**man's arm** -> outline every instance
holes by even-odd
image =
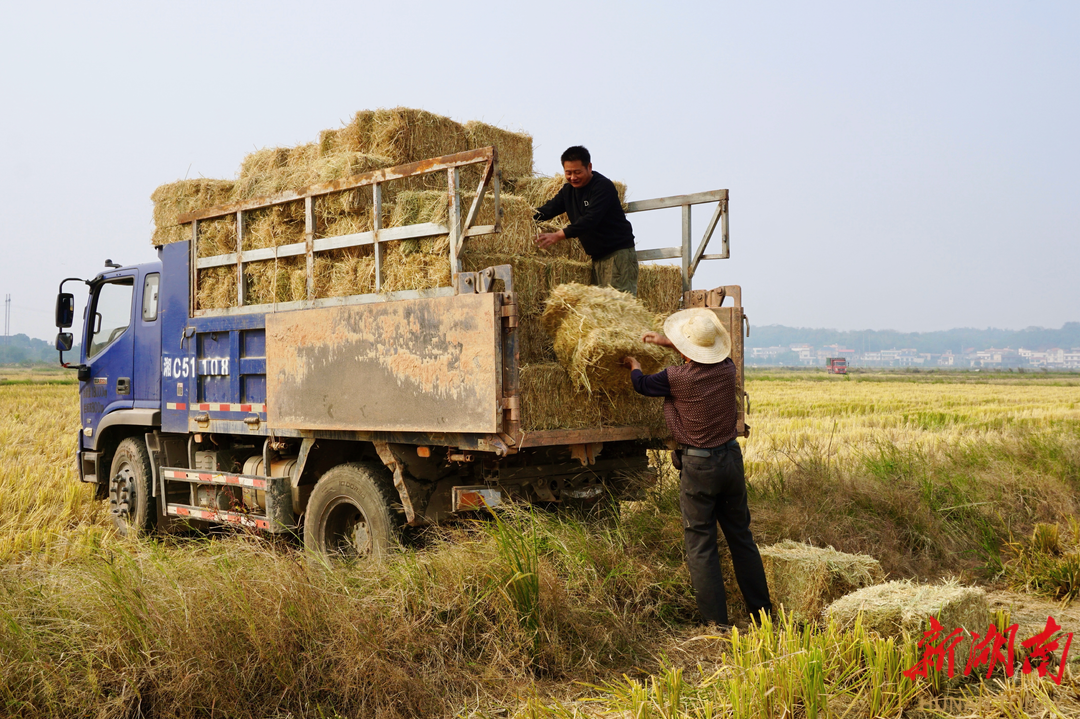
[[[646,332],[642,338],[643,342],[671,348],[675,348],[675,346],[666,336],[661,333],[655,332]]]
[[[639,361],[635,357],[629,356],[623,359],[623,364],[631,369],[631,379],[634,389],[640,394],[651,397],[668,397],[671,393],[666,369],[658,373],[650,375],[643,374]]]
[[[566,211],[566,189],[570,185],[564,185],[556,196],[535,211],[533,219],[537,222],[543,222],[557,217]],[[545,249],[566,238],[564,231],[560,230],[554,233],[540,233],[535,240],[539,248]]]
[[[560,189],[559,193],[553,198],[536,210],[534,214],[534,220],[537,222],[544,222],[552,219],[566,212],[564,189]]]
[[[596,190],[590,199],[589,205],[578,220],[570,224],[562,231],[565,237],[570,238],[579,237],[583,234],[596,230],[602,223],[613,207],[619,205],[619,198],[612,182],[598,182]]]

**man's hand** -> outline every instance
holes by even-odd
[[[622,360],[622,364],[626,367],[632,371],[635,370],[641,370],[641,364],[635,357],[631,356],[627,356]]]
[[[645,343],[649,343],[667,347],[674,347],[673,343],[664,335],[662,333],[654,332],[646,332],[642,337],[642,341]]]
[[[559,241],[565,239],[565,235],[562,230],[552,233],[543,233],[537,236],[535,242],[540,249],[545,249],[552,246]]]

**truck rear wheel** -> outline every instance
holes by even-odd
[[[108,491],[110,510],[114,524],[120,534],[124,536],[136,536],[151,531],[156,523],[156,503],[151,491],[152,473],[149,455],[145,443],[137,437],[129,437],[120,442],[112,459]]]
[[[393,509],[393,504],[399,501],[391,479],[387,476],[385,468],[379,465],[360,463],[348,463],[333,468],[318,481],[308,501],[304,524],[304,543],[306,549],[323,555],[358,558],[385,556],[397,542],[403,519],[402,513]]]

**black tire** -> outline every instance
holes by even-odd
[[[621,502],[609,487],[604,487],[600,494],[592,498],[582,499],[568,497],[563,499],[563,511],[586,522],[604,525],[618,525],[621,518]]]
[[[136,437],[128,437],[118,445],[111,464],[108,492],[109,505],[115,527],[122,536],[138,536],[152,531],[157,523],[156,501],[152,494],[152,472],[149,454],[143,441]]]
[[[319,480],[310,496],[304,518],[304,543],[307,550],[328,557],[362,558],[373,557],[385,557],[398,543],[404,520],[403,512],[393,509],[400,501],[387,469],[381,465],[362,463],[348,463],[333,468]]]

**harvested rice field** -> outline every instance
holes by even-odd
[[[918,614],[940,604],[968,624],[1019,625],[1018,646],[1053,616],[1067,633],[1080,630],[1076,598],[1080,549],[1080,377],[952,374],[851,374],[847,380],[813,372],[748,372],[752,434],[746,445],[754,535],[786,582],[776,581],[776,596],[798,597],[802,618],[787,614],[761,627],[748,627],[734,586],[730,598],[740,628],[730,636],[698,625],[682,554],[676,478],[661,454],[654,457],[663,479],[642,501],[623,504],[621,517],[597,524],[558,514],[507,511],[496,520],[432,529],[382,563],[327,566],[306,558],[295,543],[240,533],[132,540],[114,534],[105,504],[76,481],[70,445],[78,424],[76,387],[54,372],[0,369],[0,712],[11,717],[454,717],[744,717],[997,717],[1078,716],[1077,663],[1069,661],[1059,684],[1049,675],[1024,674],[1019,646],[1016,673],[954,682],[903,675],[920,659]],[[859,621],[851,600],[826,613],[838,588],[884,617],[895,604],[898,619]],[[787,568],[804,559],[813,561],[801,575]]]

